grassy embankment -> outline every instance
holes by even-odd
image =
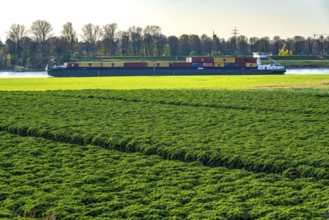
[[[79,78],[36,78],[20,79],[16,78],[0,79],[0,90],[11,91],[25,90],[30,91],[61,90],[101,89],[129,90],[134,89],[248,89],[271,88],[329,88],[329,75],[264,75],[262,76],[193,76],[189,77],[187,76],[173,77],[169,76],[165,77],[123,77]]]

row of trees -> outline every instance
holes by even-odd
[[[287,54],[308,55],[320,55],[329,54],[329,37],[321,36],[315,36],[306,38],[301,36],[285,39],[276,36],[272,39],[265,37],[260,38],[254,37],[248,38],[242,35],[225,39],[215,34],[211,36],[204,34],[200,36],[195,34],[176,36],[165,36],[161,31],[160,26],[147,26],[144,28],[134,26],[125,31],[120,31],[116,23],[108,24],[102,26],[91,24],[86,24],[83,28],[79,37],[71,22],[64,23],[60,36],[54,36],[52,26],[49,22],[42,20],[36,20],[28,30],[24,25],[17,24],[13,24],[8,32],[7,40],[3,44],[0,40],[0,67],[12,65],[19,65],[31,68],[43,68],[48,61],[53,58],[58,62],[62,62],[67,60],[72,56],[150,56],[179,56],[200,55],[204,56],[217,55],[249,55],[254,51],[259,51],[270,52],[275,55],[280,53],[281,50],[291,51]]]

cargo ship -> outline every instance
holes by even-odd
[[[55,65],[50,67],[47,65],[46,70],[49,76],[58,77],[90,77],[113,76],[170,76],[217,75],[252,75],[275,74],[284,74],[286,71],[285,67],[271,59],[269,54],[256,52],[258,53],[253,53],[253,57],[188,57],[185,62],[68,62],[59,66]],[[261,58],[270,58],[273,62],[270,64],[261,64]]]

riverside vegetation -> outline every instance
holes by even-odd
[[[99,90],[26,92],[0,92],[1,109],[0,114],[0,218],[32,218],[65,219],[93,218],[126,219],[290,219],[325,219],[329,217],[329,124],[329,90],[297,89],[291,90],[212,91],[205,90]]]
[[[248,76],[184,76],[146,77],[88,77],[66,78],[26,78],[23,80],[19,78],[4,78],[0,79],[0,89],[8,91],[35,91],[58,90],[73,90],[96,89],[128,90],[145,89],[210,89],[214,90],[223,89],[248,89],[271,88],[329,88],[329,76],[324,74],[322,75],[270,75]]]

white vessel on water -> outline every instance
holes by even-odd
[[[254,58],[257,58],[257,66],[258,70],[285,70],[285,67],[277,63],[275,60],[271,58],[271,54],[267,53],[259,52],[254,52],[253,55]],[[274,63],[270,64],[262,64],[261,59],[269,59]]]

